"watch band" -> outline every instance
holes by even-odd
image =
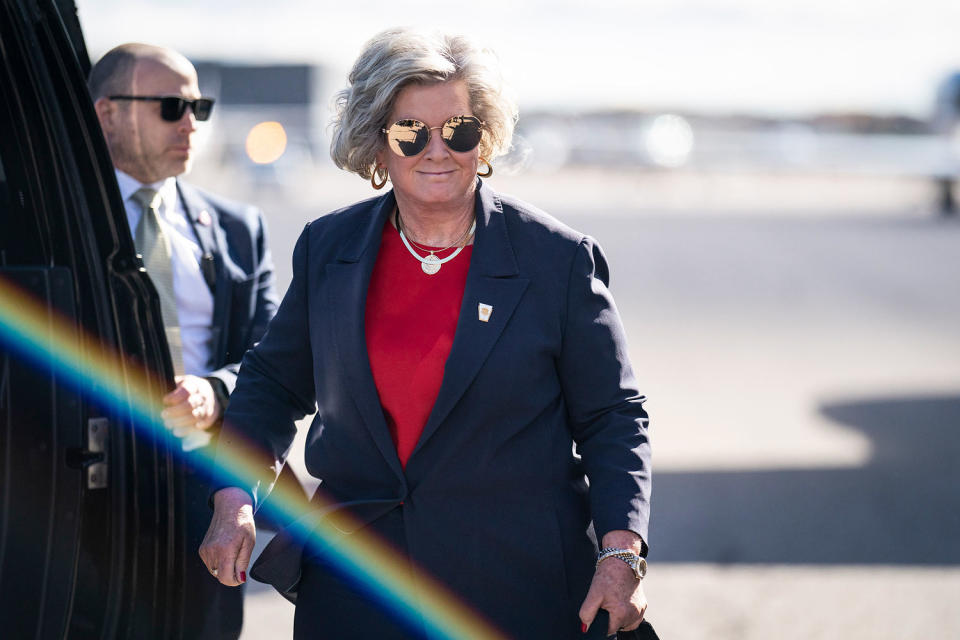
[[[645,558],[632,551],[620,548],[604,548],[599,551],[596,562],[595,569],[604,560],[611,557],[616,557],[628,565],[633,571],[637,580],[642,580],[646,574],[647,570],[647,564]]]

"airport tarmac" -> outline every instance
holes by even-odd
[[[932,187],[923,180],[869,176],[643,173],[591,170],[561,174],[493,177],[494,188],[523,197],[600,241],[611,264],[611,288],[621,310],[641,388],[648,395],[655,466],[647,614],[663,639],[960,639],[960,472],[955,462],[960,456],[960,222],[936,217],[931,211]],[[289,280],[289,252],[306,219],[374,194],[360,179],[323,170],[312,175],[294,197],[281,187],[236,182],[225,176],[198,176],[199,183],[265,207],[282,286]],[[243,640],[291,637],[293,607],[264,585],[249,584]]]

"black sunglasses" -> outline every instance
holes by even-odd
[[[191,108],[197,121],[205,121],[210,117],[215,100],[211,98],[201,98],[192,100],[177,96],[145,96],[115,95],[108,98],[112,100],[153,101],[160,102],[162,119],[166,121],[175,122],[181,119],[187,107]]]
[[[466,152],[475,149],[481,140],[484,122],[473,116],[460,115],[452,117],[438,127],[429,127],[423,122],[413,119],[402,119],[390,126],[380,130],[386,135],[388,145],[395,154],[406,157],[416,156],[425,149],[429,141],[431,130],[441,129],[441,137],[449,148],[456,152]]]

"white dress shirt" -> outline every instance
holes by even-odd
[[[157,190],[161,194],[160,223],[171,244],[173,285],[182,342],[184,373],[203,377],[210,373],[212,327],[214,299],[201,270],[202,249],[189,222],[184,206],[179,197],[175,178],[171,177],[159,182],[145,185],[121,171],[116,170],[117,179],[123,199],[131,234],[135,236],[142,212],[140,205],[131,198],[143,186]]]

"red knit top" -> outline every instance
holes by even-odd
[[[401,463],[404,467],[415,447],[439,393],[445,364],[453,342],[473,246],[466,246],[459,255],[443,265],[438,273],[428,275],[422,271],[421,263],[408,252],[395,228],[387,222],[384,227],[379,251],[372,275],[366,301],[365,332],[370,364],[381,404]],[[452,251],[437,253],[439,259],[448,256]]]

